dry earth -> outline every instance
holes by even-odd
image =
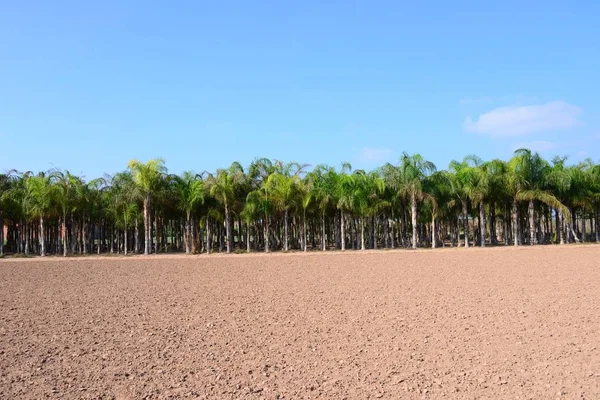
[[[404,398],[509,399],[600,398],[600,246],[570,246],[509,249],[366,252],[362,253],[208,256],[181,257],[0,260],[0,399],[62,398],[157,399],[176,398],[247,399],[331,399]]]

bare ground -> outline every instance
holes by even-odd
[[[190,257],[179,256],[119,258],[0,260],[0,399],[91,398],[136,399],[194,398],[315,399],[420,398],[495,399],[600,398],[600,246],[568,246],[509,249],[365,252],[361,253]]]

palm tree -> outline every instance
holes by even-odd
[[[123,245],[125,255],[128,255],[128,231],[132,220],[135,221],[138,214],[138,201],[142,197],[130,171],[126,171],[115,174],[112,178],[109,193],[111,200],[113,215],[116,223],[122,225],[124,236]]]
[[[437,233],[436,220],[439,216],[440,208],[440,204],[447,204],[451,202],[452,192],[452,183],[451,179],[446,171],[436,171],[424,179],[423,186],[423,198],[431,204],[431,233],[432,239],[431,244],[432,248],[437,248]]]
[[[320,164],[305,174],[303,165],[262,158],[253,160],[246,173],[239,163],[215,173],[168,175],[163,160],[152,160],[145,164],[133,160],[126,171],[88,182],[66,171],[54,170],[50,174],[18,173],[14,171],[0,177],[0,252],[59,254],[113,251],[141,251],[141,229],[143,219],[145,245],[144,253],[150,253],[155,240],[157,250],[195,252],[197,244],[209,253],[218,244],[220,251],[232,251],[236,241],[248,251],[263,248],[266,252],[280,246],[284,250],[299,247],[306,251],[310,245],[326,250],[330,245],[345,250],[352,242],[352,248],[394,247],[400,242],[412,247],[462,242],[461,233],[465,232],[465,244],[530,243],[600,240],[600,165],[589,160],[576,165],[568,165],[565,158],[556,158],[550,163],[537,154],[520,148],[508,162],[499,159],[485,162],[474,156],[452,162],[447,171],[438,171],[420,155],[403,154],[397,165],[387,164],[373,171],[353,171],[347,163],[340,171]]]
[[[308,249],[307,240],[307,210],[314,200],[314,190],[313,185],[314,183],[312,179],[305,177],[305,180],[297,180],[297,189],[299,200],[302,210],[302,249],[305,253]]]
[[[150,217],[152,200],[162,180],[167,173],[167,169],[162,159],[159,158],[150,160],[146,164],[136,160],[129,161],[128,167],[132,174],[135,183],[143,199],[144,219],[144,225],[145,229],[144,236],[145,240],[144,253],[146,255],[150,254],[151,236],[151,228]]]
[[[67,217],[68,213],[71,213],[71,225],[73,225],[73,217],[72,212],[76,202],[79,191],[78,187],[83,184],[80,178],[71,174],[68,170],[64,172],[58,169],[51,172],[49,177],[51,181],[56,187],[56,198],[57,202],[60,207],[62,215],[61,222],[63,256],[66,257],[68,253]],[[75,227],[71,226],[71,230],[73,231]]]
[[[336,192],[339,176],[333,167],[329,167],[323,164],[316,166],[313,170],[307,174],[307,180],[309,183],[312,195],[312,201],[317,207],[321,220],[321,250],[326,252],[327,246],[326,223],[326,217],[331,208],[337,203]]]
[[[4,212],[7,202],[6,195],[9,191],[11,187],[11,177],[7,174],[0,174],[0,257],[4,256],[4,219],[5,217]]]
[[[513,195],[513,221],[515,233],[514,246],[518,245],[516,229],[518,222],[518,201],[528,201],[529,230],[530,230],[529,241],[530,245],[534,245],[536,241],[535,219],[534,212],[534,201],[538,201],[552,207],[565,215],[570,216],[570,213],[566,206],[560,202],[558,198],[547,189],[548,179],[550,172],[550,168],[548,163],[536,153],[532,153],[530,149],[518,149],[509,163],[511,175],[510,184]]]
[[[593,200],[594,204],[593,215],[594,213],[594,221],[595,242],[600,244],[600,164],[594,164],[589,158],[586,162],[588,166],[588,172],[590,175],[589,183],[590,181],[590,194]]]
[[[270,251],[270,217],[273,207],[272,197],[269,192],[268,186],[265,181],[260,187],[250,192],[247,196],[245,207],[243,212],[248,219],[250,215],[255,215],[257,219],[262,219],[263,231],[263,237],[265,249],[267,253]]]
[[[284,236],[283,247],[284,251],[289,251],[289,234],[288,230],[289,224],[289,213],[291,208],[295,206],[300,194],[299,188],[300,176],[305,166],[295,163],[291,163],[286,165],[280,164],[279,170],[268,177],[265,183],[267,189],[277,209],[284,214]]]
[[[231,252],[233,244],[233,237],[231,223],[231,206],[235,199],[235,193],[236,185],[239,185],[245,178],[243,168],[238,162],[234,162],[228,169],[221,169],[217,170],[216,176],[210,175],[209,182],[210,194],[216,198],[223,206],[225,214],[226,240],[227,253]]]
[[[204,182],[196,175],[189,171],[182,173],[182,176],[174,176],[175,184],[175,189],[177,192],[177,208],[185,214],[185,232],[184,236],[185,250],[186,254],[192,253],[193,232],[191,218],[192,212],[196,207],[198,205],[204,202],[205,194],[205,189]]]
[[[408,155],[405,151],[400,158],[399,173],[400,181],[398,185],[400,193],[409,199],[411,206],[412,240],[412,248],[417,248],[417,202],[423,199],[423,181],[430,174],[436,171],[435,165],[429,161],[427,161],[419,154]]]
[[[42,257],[46,255],[45,240],[45,230],[44,219],[50,212],[56,199],[56,188],[52,184],[48,176],[42,174],[38,174],[40,175],[27,177],[25,181],[25,208],[31,217],[39,219],[39,231],[40,253]]]
[[[484,180],[483,171],[478,169],[482,162],[475,156],[469,155],[464,158],[462,162],[454,160],[450,162],[450,171],[452,171],[454,194],[459,201],[462,207],[462,217],[465,239],[464,244],[467,249],[469,246],[469,239],[470,233],[468,207],[469,201],[478,204],[483,201],[484,193],[483,184],[478,183]]]
[[[341,172],[337,181],[336,193],[337,203],[337,207],[340,212],[340,223],[341,245],[341,249],[343,252],[346,248],[346,241],[345,218],[346,214],[354,212],[356,205],[356,199],[354,196],[356,182],[354,174],[348,174],[347,172],[352,170],[350,164],[344,162]]]
[[[490,243],[492,245],[497,244],[496,229],[496,204],[499,204],[504,213],[502,233],[503,233],[504,244],[508,244],[508,223],[507,212],[508,208],[507,204],[513,201],[508,190],[509,186],[508,165],[504,160],[495,159],[484,163],[484,169],[486,176],[489,204]]]

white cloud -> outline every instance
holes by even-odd
[[[371,148],[368,147],[360,149],[359,158],[361,161],[376,162],[380,162],[388,160],[393,153],[392,150],[385,148]]]
[[[496,108],[480,115],[476,121],[472,120],[471,117],[467,117],[464,122],[464,128],[466,131],[500,137],[520,136],[534,133],[567,129],[578,125],[581,112],[580,108],[562,101],[555,101],[544,104],[523,106],[512,106]]]
[[[535,141],[519,143],[514,145],[512,151],[522,148],[526,148],[532,150],[532,151],[541,153],[548,152],[555,149],[557,147],[555,143],[549,141],[539,140],[540,141]]]

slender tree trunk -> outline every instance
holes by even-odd
[[[0,257],[4,255],[4,228],[2,212],[0,210]]]
[[[288,221],[288,210],[286,209],[284,213],[284,243],[283,248],[286,253],[289,249],[288,227],[289,222]]]
[[[304,247],[303,251],[306,252],[307,252],[307,224],[306,213],[306,209],[303,209],[303,243]]]
[[[227,253],[231,253],[232,247],[232,234],[230,224],[231,226],[230,213],[229,207],[227,202],[224,203],[225,209],[225,214],[226,236],[226,243]]]
[[[529,237],[530,242],[529,244],[533,246],[536,242],[536,234],[534,208],[534,204],[532,200],[530,200],[528,206],[529,221],[530,239]]]
[[[206,229],[206,254],[210,254],[211,248],[211,233],[209,219],[207,215],[205,225],[206,226],[205,231]]]
[[[40,217],[40,232],[39,236],[40,240],[40,254],[42,257],[46,256],[45,241],[44,221],[44,218],[42,214]]]
[[[576,216],[573,208],[570,211],[571,217],[569,225],[568,223],[568,228],[569,228],[572,234],[573,238],[575,242],[579,243],[580,241],[575,231],[576,225]]]
[[[395,221],[394,216],[393,209],[392,207],[391,214],[391,248],[394,249],[395,247]]]
[[[435,212],[432,212],[431,232],[432,248],[435,249],[437,244],[436,243],[436,223]]]
[[[596,243],[600,243],[600,202],[596,202],[596,222],[594,223],[595,227],[596,235]]]
[[[27,257],[29,255],[30,245],[30,237],[29,233],[30,229],[30,225],[28,221],[24,224],[25,242],[25,247],[24,252]]]
[[[468,213],[467,204],[466,200],[462,202],[463,226],[465,238],[464,244],[467,249],[469,246],[469,226]]]
[[[485,210],[483,201],[482,200],[479,204],[479,208],[480,236],[480,245],[481,247],[485,247],[486,226],[485,215]],[[492,236],[492,232],[490,232],[490,239]]]
[[[128,254],[128,231],[127,226],[128,228],[127,220],[125,217],[124,222],[125,220],[125,224],[123,232],[123,241],[124,255],[127,256]]]
[[[511,218],[509,214],[509,206],[505,201],[504,205],[503,222],[503,241],[505,246],[509,244],[510,228],[510,222]]]
[[[412,248],[415,249],[417,248],[417,210],[416,197],[414,192],[412,192],[411,195],[411,212],[412,234]]]
[[[516,200],[513,200],[512,209],[513,231],[513,246],[517,246],[519,245],[518,240],[518,228],[519,224],[518,217],[518,205]]]
[[[326,251],[326,227],[325,212],[323,212],[321,220],[322,224],[322,239],[321,237],[322,245],[322,251]]]
[[[82,223],[81,221],[82,227],[82,237],[83,249],[83,253],[85,256],[88,252],[87,246],[88,246],[87,236],[86,223],[85,213],[83,213],[82,216]]]
[[[562,212],[557,209],[554,211],[556,212],[555,221],[556,226],[555,229],[557,242],[562,245],[562,244],[566,244],[564,242],[564,236],[563,236],[561,227],[562,225]]]
[[[98,255],[100,254],[101,242],[101,227],[99,223],[98,222],[95,226],[96,236],[97,248],[96,250]]]
[[[361,250],[365,250],[365,243],[364,232],[365,230],[364,217],[361,216],[360,220],[361,226]]]
[[[378,230],[379,228],[378,217],[372,217],[373,233],[373,244],[372,248],[375,250],[379,249],[378,248]],[[387,246],[387,237],[384,231],[384,248],[388,247]]]
[[[66,257],[68,252],[67,248],[68,248],[67,238],[66,217],[66,212],[63,212],[62,225],[61,223],[62,233],[62,239],[63,253],[63,257]]]
[[[247,253],[250,253],[251,251],[250,235],[251,231],[251,226],[249,221],[246,225],[246,249]]]
[[[144,219],[145,237],[145,241],[144,254],[146,255],[150,254],[150,243],[151,239],[150,235],[151,231],[150,222],[150,211],[149,207],[150,200],[148,195],[144,200],[143,206],[144,210]]]
[[[490,230],[490,245],[497,245],[496,224],[495,205],[494,201],[491,201],[489,205],[489,220]]]
[[[265,215],[264,231],[265,251],[267,254],[270,250],[269,241],[270,232],[269,231],[269,216],[267,215]]]
[[[77,242],[76,237],[76,231],[77,233],[76,225],[74,219],[73,214],[71,211],[70,218],[70,230],[71,234],[70,241],[71,241],[70,245],[71,249],[71,253],[74,254],[76,253],[76,246]]]
[[[345,246],[346,237],[344,236],[346,235],[345,230],[345,222],[344,213],[345,212],[341,211],[341,218],[340,222],[341,226],[341,250],[343,251],[346,249]]]
[[[134,231],[135,239],[135,245],[134,243],[135,248],[135,252],[136,254],[139,253],[140,248],[139,247],[139,222],[136,216],[135,225],[135,233]]]
[[[189,213],[187,213],[185,224],[184,240],[185,248],[185,253],[189,255],[191,252],[192,241],[191,234],[191,221]]]

